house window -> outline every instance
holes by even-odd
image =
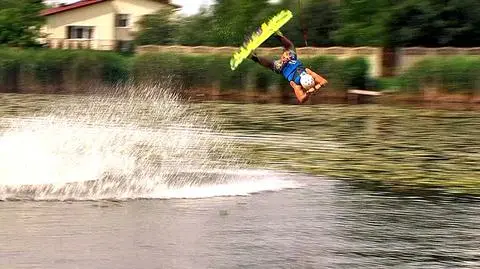
[[[116,17],[116,27],[128,27],[129,25],[129,21],[130,15],[128,14],[117,14]]]
[[[93,33],[94,27],[90,26],[68,26],[67,33],[67,38],[70,39],[92,39],[93,37]]]

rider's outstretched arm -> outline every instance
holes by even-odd
[[[275,33],[275,37],[281,41],[284,48],[287,50],[293,49],[294,45],[293,44],[289,39],[284,36],[283,35],[280,31],[278,31]]]
[[[263,57],[255,55],[257,54],[252,54],[250,57],[253,61],[258,63],[263,66],[270,69],[273,69],[273,63],[270,59]]]

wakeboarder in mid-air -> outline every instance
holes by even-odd
[[[280,31],[276,31],[273,36],[282,42],[284,50],[279,60],[272,60],[259,56],[254,52],[251,53],[248,58],[261,65],[272,70],[277,73],[281,74],[290,82],[290,86],[293,88],[296,97],[300,103],[304,103],[310,98],[311,94],[327,84],[327,80],[322,77],[303,65],[303,63],[298,59],[295,47],[291,41],[283,35]]]
[[[282,10],[266,22],[264,22],[254,33],[247,35],[243,44],[232,56],[230,60],[231,69],[234,70],[241,64],[243,60],[248,58],[261,65],[272,70],[277,73],[283,75],[289,82],[294,91],[296,97],[300,103],[306,102],[312,94],[327,84],[327,80],[304,66],[302,62],[297,57],[296,50],[292,42],[281,33],[279,29],[293,17],[292,11],[287,10]],[[280,59],[278,60],[271,60],[263,57],[259,57],[254,51],[272,35],[281,41],[284,49]]]

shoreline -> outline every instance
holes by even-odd
[[[244,91],[236,90],[224,91],[214,88],[197,88],[195,89],[182,89],[176,92],[181,100],[189,102],[228,102],[250,104],[266,104],[307,105],[320,105],[324,104],[345,105],[354,105],[373,104],[389,106],[404,106],[431,109],[462,110],[470,110],[475,111],[480,110],[480,94],[475,95],[452,93],[421,94],[403,93],[386,93],[378,92],[383,95],[373,97],[353,98],[348,92],[332,90],[327,90],[319,93],[311,97],[310,100],[303,104],[298,104],[293,91],[287,90],[281,93],[279,90],[266,92],[255,90]],[[76,95],[81,95],[86,96],[91,95],[104,94],[108,95],[108,86],[101,86],[99,92],[94,91],[97,87],[90,88],[93,90],[84,90],[76,92],[60,91],[25,90],[0,92],[0,94],[25,95],[57,95],[61,96]]]
[[[472,96],[467,94],[463,94],[453,93],[455,94],[444,93],[432,95],[395,93],[384,93],[380,96],[362,98],[355,100],[349,93],[331,90],[331,91],[322,92],[311,97],[312,98],[303,105],[339,104],[342,105],[358,105],[367,104],[390,105],[403,105],[419,107],[428,109],[433,108],[453,110],[480,110],[480,95]],[[234,91],[227,91],[223,92],[213,89],[198,89],[194,91],[186,90],[179,93],[183,98],[197,102],[208,101],[219,101],[262,104],[298,104],[293,92],[277,93],[263,93],[259,91],[250,91],[246,92]]]

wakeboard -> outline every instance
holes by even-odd
[[[265,22],[255,31],[249,35],[243,44],[233,55],[230,60],[230,65],[232,70],[234,70],[256,49],[263,43],[273,34],[289,21],[293,16],[292,12],[288,10],[281,11],[266,22]]]

